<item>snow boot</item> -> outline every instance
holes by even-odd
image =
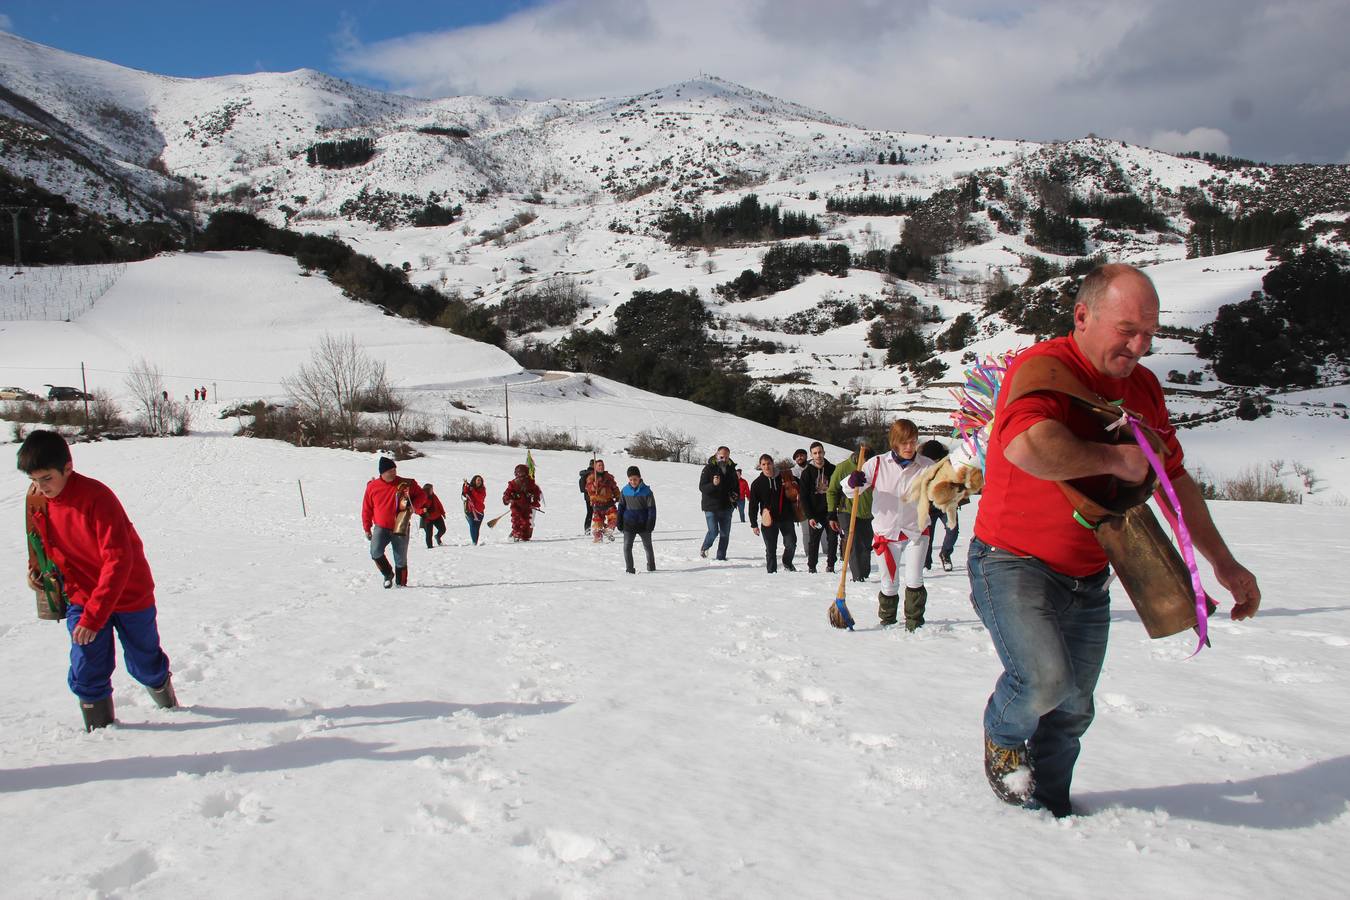
[[[159,687],[147,687],[148,692],[158,707],[164,709],[176,708],[178,704],[170,675]]]
[[[387,559],[382,556],[374,560],[375,565],[382,575],[384,580],[383,586],[387,589],[393,586],[395,576],[394,571]]]
[[[939,557],[942,568],[944,572],[949,572],[953,571],[953,564],[950,555],[945,553],[940,553]]]
[[[906,630],[912,632],[923,626],[927,595],[926,587],[912,588],[906,587],[904,604]]]
[[[996,745],[986,733],[984,743],[984,765],[986,777],[995,795],[1004,802],[1016,806],[1023,806],[1031,800],[1035,787],[1031,756],[1026,747],[1008,748]]]
[[[80,703],[86,733],[106,727],[114,722],[114,707],[112,697],[110,696],[101,700],[92,702],[82,701]]]
[[[408,583],[408,567],[401,567],[396,570],[396,583],[398,587],[406,587]]]
[[[899,602],[899,594],[889,595],[881,591],[878,595],[878,612],[881,626],[896,625]]]

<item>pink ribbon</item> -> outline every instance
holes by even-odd
[[[1207,642],[1208,596],[1205,591],[1196,563],[1193,543],[1183,517],[1179,499],[1160,459],[1146,438],[1138,420],[1126,412],[1122,412],[1123,419],[1130,427],[1134,437],[1159,479],[1160,485],[1171,505],[1171,510],[1163,509],[1176,534],[1183,559],[1190,573],[1193,591],[1196,599],[1196,612],[1198,641],[1196,649],[1190,657],[1197,655]]]

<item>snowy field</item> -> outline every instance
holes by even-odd
[[[1350,510],[1216,503],[1216,519],[1267,595],[1253,622],[1212,621],[1213,648],[1192,659],[1186,636],[1150,642],[1125,598],[1117,595],[1110,650],[1075,787],[1081,815],[1061,821],[999,805],[980,772],[980,712],[1000,666],[968,603],[962,534],[956,572],[930,575],[930,624],[916,634],[874,628],[876,579],[849,594],[859,631],[835,632],[824,620],[837,583],[833,576],[763,572],[761,543],[737,523],[727,564],[698,559],[697,466],[641,463],[659,503],[656,574],[625,575],[618,544],[595,546],[579,534],[578,453],[536,453],[546,506],[532,544],[509,544],[504,520],[476,549],[453,514],[446,548],[411,550],[411,587],[385,592],[366,554],[358,507],[373,457],[208,434],[76,446],[77,468],[114,486],[141,532],[158,585],[161,630],[184,709],[162,712],[120,669],[115,681],[119,725],[87,736],[64,682],[67,639],[60,624],[35,621],[17,531],[24,476],[12,471],[0,507],[17,540],[0,542],[0,570],[11,573],[11,599],[0,615],[5,691],[0,796],[5,897],[284,897],[309,896],[660,897],[1107,896],[1343,897],[1343,851],[1350,834],[1349,600],[1341,582]],[[518,449],[433,444],[400,471],[437,484],[450,501],[463,476],[486,475],[492,516]]]
[[[849,594],[860,631],[840,634],[825,624],[834,576],[764,572],[761,542],[737,523],[727,564],[701,560],[696,465],[640,462],[658,500],[657,573],[626,576],[618,544],[597,546],[580,536],[577,452],[535,452],[546,503],[534,543],[509,544],[505,520],[476,548],[452,513],[446,548],[413,548],[409,589],[384,591],[366,552],[358,506],[374,457],[230,437],[237,423],[209,402],[195,405],[191,437],[77,445],[76,467],[115,488],[142,534],[157,581],[162,633],[184,709],[163,712],[120,670],[115,681],[119,725],[87,736],[64,682],[68,638],[58,624],[35,621],[17,526],[25,477],[11,469],[0,512],[14,527],[0,554],[12,591],[0,617],[5,700],[1,710],[0,814],[9,825],[0,844],[4,897],[682,897],[1082,896],[1343,896],[1343,849],[1350,836],[1349,598],[1341,585],[1350,514],[1344,424],[1334,409],[1182,432],[1191,460],[1221,474],[1270,457],[1313,464],[1327,483],[1302,506],[1215,503],[1219,525],[1266,592],[1262,615],[1250,623],[1212,622],[1213,648],[1192,659],[1186,637],[1150,642],[1125,598],[1117,595],[1113,639],[1075,788],[1081,815],[1061,821],[999,805],[982,778],[980,713],[1000,666],[969,604],[963,561],[971,508],[952,574],[932,573],[929,626],[916,634],[874,628],[876,579]],[[95,385],[122,394],[122,372],[142,356],[161,367],[176,395],[205,380],[228,399],[275,395],[324,330],[360,334],[422,415],[504,420],[507,381],[514,427],[567,430],[600,446],[613,472],[629,465],[621,450],[639,430],[664,427],[689,435],[701,457],[723,442],[747,469],[762,449],[786,454],[801,438],[596,377],[524,374],[504,353],[346,301],[322,279],[301,277],[292,261],[255,253],[173,256],[132,265],[76,320],[0,322],[0,362],[6,383],[69,382],[69,356],[95,369]],[[480,472],[489,484],[489,516],[522,449],[431,443],[400,471],[438,486],[453,513],[460,480]],[[1344,386],[1290,396],[1290,402],[1340,403]],[[1207,304],[1183,265],[1175,288]]]

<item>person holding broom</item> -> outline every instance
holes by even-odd
[[[890,452],[870,459],[848,476],[843,487],[844,494],[852,500],[867,491],[871,491],[874,535],[873,550],[883,560],[878,612],[882,626],[897,624],[900,584],[905,588],[905,630],[912,632],[923,626],[927,594],[923,582],[923,561],[930,534],[927,523],[918,521],[918,502],[905,499],[905,493],[922,470],[934,463],[918,453],[918,428],[912,420],[902,418],[894,420],[889,432]]]
[[[479,544],[480,531],[485,513],[486,493],[485,482],[482,475],[476,474],[469,480],[464,481],[461,494],[464,512],[473,545]]]

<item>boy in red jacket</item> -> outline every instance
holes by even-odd
[[[80,700],[86,731],[104,727],[114,722],[111,676],[115,667],[114,630],[120,640],[129,674],[145,686],[158,706],[172,709],[177,703],[171,680],[170,661],[161,648],[157,627],[154,584],[140,538],[114,493],[100,482],[74,472],[70,450],[64,438],[54,431],[35,430],[24,441],[17,455],[18,468],[29,476],[34,490],[46,498],[45,507],[33,511],[33,521],[48,556],[56,564],[70,600],[67,623],[72,639],[68,685]],[[28,571],[30,587],[36,585],[38,572]]]
[[[391,588],[395,582],[401,587],[407,587],[407,552],[413,511],[425,516],[429,500],[414,479],[398,477],[395,460],[381,455],[378,465],[379,476],[368,481],[362,504],[362,522],[366,538],[370,543],[370,556],[383,576],[385,588]],[[384,553],[386,546],[392,547],[394,565],[392,569]]]

